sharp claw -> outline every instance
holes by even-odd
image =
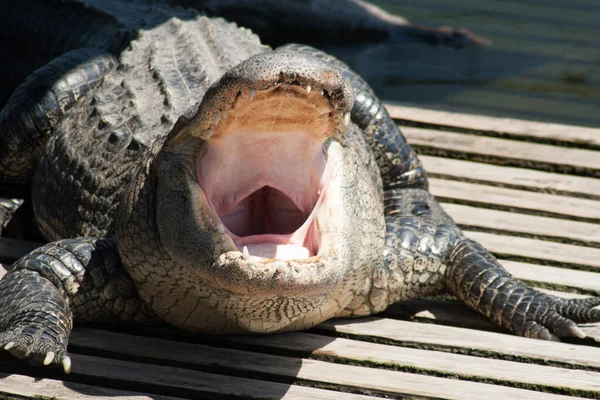
[[[550,336],[550,338],[548,340],[556,342],[561,342],[560,338],[556,335],[551,333]]]
[[[584,339],[586,336],[586,335],[582,329],[577,326],[572,326],[571,328],[570,326],[569,332],[572,336],[580,338],[580,339]]]
[[[67,356],[62,359],[61,363],[63,367],[65,374],[70,374],[71,370],[71,361],[70,357]]]
[[[8,343],[4,346],[4,350],[8,350],[7,351],[11,349],[15,346],[15,342],[13,341],[12,341]]]
[[[47,352],[43,362],[43,365],[49,365],[54,359],[55,353],[51,351]]]

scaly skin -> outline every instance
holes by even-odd
[[[33,202],[41,231],[54,242],[19,260],[0,282],[0,345],[14,355],[45,364],[56,363],[71,369],[66,347],[72,322],[100,319],[134,321],[158,318],[191,331],[218,333],[265,333],[308,328],[334,316],[359,316],[379,312],[392,303],[408,298],[449,292],[499,324],[521,335],[547,339],[557,336],[585,336],[575,323],[600,321],[600,311],[592,309],[600,300],[566,301],[539,293],[511,277],[483,247],[467,239],[427,191],[427,178],[419,160],[368,85],[342,62],[309,47],[292,45],[273,51],[261,45],[255,36],[223,21],[194,16],[165,18],[167,10],[144,9],[123,18],[165,22],[148,26],[120,56],[117,67],[103,71],[100,85],[82,94],[48,132],[49,140],[33,181]],[[332,173],[325,197],[336,205],[323,207],[314,222],[321,237],[320,252],[311,258],[288,260],[252,258],[238,251],[199,186],[200,155],[215,134],[222,133],[240,107],[285,95],[321,110],[315,118],[325,126],[323,150]],[[0,175],[0,182],[26,181],[31,168],[16,168]],[[3,140],[25,140],[39,131],[16,132],[2,131]],[[56,96],[73,94],[72,86]]]

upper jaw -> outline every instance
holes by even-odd
[[[304,53],[281,50],[282,51],[269,51],[253,56],[229,70],[220,79],[210,86],[196,109],[191,110],[180,118],[167,139],[167,149],[176,150],[189,136],[207,140],[214,134],[215,128],[240,99],[252,101],[261,91],[273,90],[284,85],[303,88],[307,92],[320,93],[330,104],[330,115],[333,126],[330,135],[338,138],[342,136],[350,118],[350,112],[355,98],[350,82],[336,69],[316,57]]]

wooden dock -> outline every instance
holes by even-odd
[[[546,342],[512,336],[452,299],[417,299],[395,305],[377,317],[329,321],[310,331],[262,337],[199,337],[167,327],[143,328],[104,326],[75,327],[69,347],[74,365],[69,377],[52,370],[27,367],[6,357],[0,363],[0,398],[109,399],[335,399],[416,398],[483,399],[545,399],[600,398],[600,324],[583,326],[589,338],[566,343]],[[493,252],[513,275],[545,291],[564,297],[590,296],[600,291],[600,129],[456,114],[388,104],[388,109],[420,156],[431,178],[431,191],[465,232]],[[31,244],[2,238],[0,242],[0,260],[9,264]]]

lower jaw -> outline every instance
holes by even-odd
[[[305,224],[295,232],[288,234],[265,234],[240,237],[228,232],[237,248],[241,252],[246,256],[253,256],[262,258],[277,259],[282,260],[305,259],[316,255],[318,251],[318,244],[314,237],[315,232],[311,229],[312,219],[308,219]]]

